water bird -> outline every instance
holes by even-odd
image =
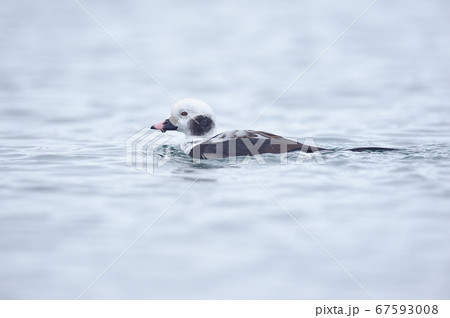
[[[188,155],[197,159],[218,159],[230,157],[245,156],[253,156],[267,153],[278,154],[296,151],[311,153],[318,151],[331,151],[333,150],[318,147],[314,145],[308,145],[270,133],[262,131],[248,130],[233,130],[215,134],[216,123],[215,119],[215,115],[211,107],[206,103],[200,100],[191,98],[185,98],[174,104],[171,110],[169,118],[151,126],[151,129],[159,130],[164,133],[169,130],[177,131],[186,134],[186,139],[181,145],[181,149]],[[374,147],[360,147],[346,150],[355,152],[370,151],[385,151],[396,150],[392,148]]]

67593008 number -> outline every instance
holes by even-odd
[[[438,314],[438,305],[382,305],[377,305],[375,309],[376,314],[399,314],[403,315],[422,314]]]

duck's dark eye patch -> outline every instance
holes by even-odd
[[[189,114],[185,111],[183,111],[182,113],[181,111],[181,116],[186,116]]]
[[[190,119],[189,123],[189,127],[190,131],[193,136],[202,136],[204,135],[213,129],[215,125],[214,121],[209,117],[207,116],[199,115],[194,118]]]

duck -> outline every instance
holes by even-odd
[[[262,131],[250,130],[232,130],[223,132],[216,134],[216,116],[209,104],[200,100],[192,98],[184,98],[174,104],[170,112],[169,118],[151,126],[151,129],[158,130],[164,133],[167,131],[177,131],[185,134],[186,138],[180,146],[184,153],[196,159],[219,159],[231,157],[248,156],[255,156],[268,153],[273,154],[280,154],[297,151],[309,153],[328,151],[332,150],[318,147],[315,145],[308,145],[274,134]],[[377,151],[396,150],[392,148],[372,147],[346,149],[354,152],[369,151]]]

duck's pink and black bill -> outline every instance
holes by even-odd
[[[174,125],[168,120],[170,119],[167,119],[161,122],[151,126],[151,129],[155,129],[164,132],[168,130],[177,130],[178,128],[179,127]]]

